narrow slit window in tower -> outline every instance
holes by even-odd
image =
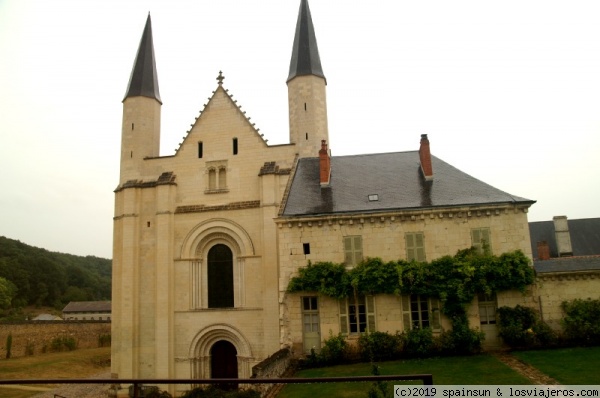
[[[305,133],[305,139],[308,140],[308,133]]]
[[[310,244],[308,243],[303,243],[303,253],[306,255],[310,254]]]
[[[198,143],[198,158],[202,158],[203,156],[203,142],[201,141],[199,142]]]
[[[237,155],[238,153],[238,140],[237,138],[233,138],[233,155]]]

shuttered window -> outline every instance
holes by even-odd
[[[362,242],[362,236],[345,236],[343,243],[344,247],[345,263],[348,266],[354,266],[358,264],[362,261],[363,257]]]
[[[434,331],[438,331],[441,330],[441,316],[440,303],[437,298],[430,298],[426,296],[412,294],[414,295],[402,295],[402,306],[404,330],[430,328]]]
[[[491,242],[491,234],[489,228],[477,228],[471,230],[472,246],[476,248],[480,253],[488,252],[488,250],[490,254],[492,249]]]
[[[357,334],[376,331],[374,304],[374,296],[354,296],[339,302],[340,308],[340,332],[343,334]]]
[[[424,234],[420,232],[414,233],[405,233],[406,253],[407,261],[411,261],[413,260],[417,261],[422,262],[426,261],[425,253],[424,240]]]

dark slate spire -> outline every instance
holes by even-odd
[[[141,96],[154,98],[162,104],[159,91],[157,74],[154,53],[150,13],[148,16],[137,54],[131,74],[127,91],[124,99],[131,97]]]
[[[313,75],[325,78],[321,65],[314,28],[307,0],[301,0],[300,8],[296,28],[291,59],[289,75],[287,80],[288,82],[296,76],[309,75]]]

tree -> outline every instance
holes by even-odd
[[[6,279],[0,276],[0,309],[7,309],[11,308],[12,301],[15,296],[17,291],[17,287],[13,283]]]

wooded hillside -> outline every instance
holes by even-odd
[[[49,251],[41,248],[30,246],[19,241],[0,236],[0,309],[4,311],[4,315],[9,311],[29,305],[42,306],[50,306],[61,310],[69,301],[80,301],[111,300],[111,260],[90,256],[79,256]]]

